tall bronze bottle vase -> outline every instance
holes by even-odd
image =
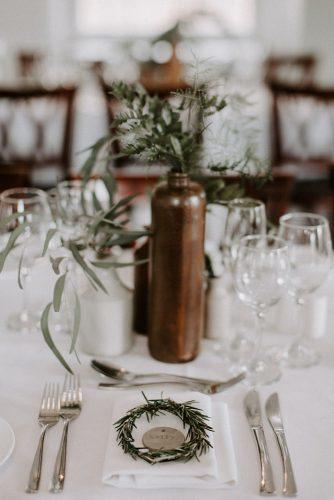
[[[204,237],[205,215],[205,194],[199,183],[191,182],[187,174],[179,173],[170,173],[166,182],[162,182],[155,189],[152,200],[152,227],[153,237],[151,243],[149,309],[149,348],[152,356],[161,361],[170,363],[187,362],[195,358],[199,351],[203,327],[204,299]]]

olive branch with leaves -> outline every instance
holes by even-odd
[[[61,307],[66,283],[70,278],[70,271],[66,264],[73,263],[77,264],[90,284],[96,291],[100,290],[108,295],[107,289],[94,269],[104,269],[117,268],[144,264],[148,260],[139,260],[131,262],[119,262],[108,258],[113,247],[131,243],[144,236],[149,236],[150,232],[146,230],[131,230],[126,227],[127,220],[123,217],[128,211],[134,196],[130,195],[114,203],[111,195],[108,209],[103,210],[101,205],[95,203],[96,213],[88,219],[85,238],[64,240],[58,227],[48,229],[40,256],[44,257],[48,256],[53,272],[57,276],[52,295],[52,300],[45,306],[40,319],[40,324],[43,337],[48,346],[67,371],[72,372],[71,368],[57,347],[50,332],[49,319],[51,311],[59,312]],[[7,258],[11,251],[17,246],[19,239],[29,228],[29,222],[19,222],[24,218],[29,218],[29,212],[18,212],[0,220],[0,226],[5,227],[9,224],[13,225],[7,244],[0,254],[0,273],[3,269]],[[71,339],[69,354],[74,353],[79,360],[75,349],[80,327],[80,321],[81,311],[79,294],[71,281],[74,297],[73,323],[71,327]],[[52,240],[58,237],[57,252],[61,248],[65,250],[66,255],[53,257],[49,250]],[[18,285],[22,289],[21,269],[25,249],[23,244],[23,249],[19,260],[18,271]],[[96,259],[87,259],[85,253],[89,249],[95,251]]]

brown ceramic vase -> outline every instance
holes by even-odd
[[[153,237],[151,243],[150,270],[149,311],[149,348],[152,356],[161,361],[170,363],[187,362],[195,358],[199,351],[203,325],[204,297],[204,236],[205,214],[205,194],[203,188],[197,183],[191,182],[187,174],[177,173],[170,173],[167,180],[156,187],[152,199],[152,227]]]

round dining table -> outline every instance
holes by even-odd
[[[249,388],[242,383],[212,397],[227,402],[237,465],[238,479],[235,486],[226,490],[184,489],[163,489],[157,490],[119,489],[102,483],[102,471],[112,419],[113,400],[117,389],[98,390],[100,375],[90,368],[91,357],[79,351],[80,365],[74,357],[70,363],[80,375],[83,393],[83,403],[80,417],[70,425],[65,489],[60,495],[63,500],[156,500],[205,500],[248,500],[259,498],[260,470],[255,442],[244,412],[243,400]],[[274,384],[258,388],[262,407],[263,424],[269,448],[277,491],[276,498],[281,498],[283,476],[280,456],[275,437],[264,414],[264,401],[273,392],[278,392],[300,500],[332,500],[334,495],[334,337],[332,328],[334,316],[334,277],[333,272],[324,287],[329,297],[329,312],[327,322],[327,334],[316,343],[323,356],[319,365],[306,369],[284,369],[282,378]],[[42,390],[46,381],[63,381],[64,369],[46,345],[41,333],[21,334],[6,330],[6,317],[20,307],[22,292],[18,289],[16,272],[12,270],[0,274],[0,416],[10,424],[15,434],[15,447],[11,456],[0,468],[0,500],[27,500],[26,486],[40,431],[37,419]],[[203,340],[201,353],[197,359],[187,364],[171,365],[160,363],[149,356],[146,337],[137,335],[130,351],[109,361],[137,372],[161,371],[213,379],[226,378],[223,356],[214,350],[212,341]],[[52,498],[49,488],[55,459],[63,426],[57,425],[46,435],[42,476],[38,498],[44,500]],[[46,303],[53,289],[39,276],[29,285]],[[70,340],[67,335],[58,333],[54,338],[61,352],[69,350]]]

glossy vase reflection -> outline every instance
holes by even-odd
[[[205,194],[201,186],[197,183],[191,182],[187,174],[175,173],[170,173],[166,182],[159,184],[154,192],[152,200],[152,229],[153,235],[151,247],[150,270],[149,321],[149,346],[152,356],[160,361],[172,363],[191,361],[198,355],[203,326],[204,296],[204,232],[205,210]]]

